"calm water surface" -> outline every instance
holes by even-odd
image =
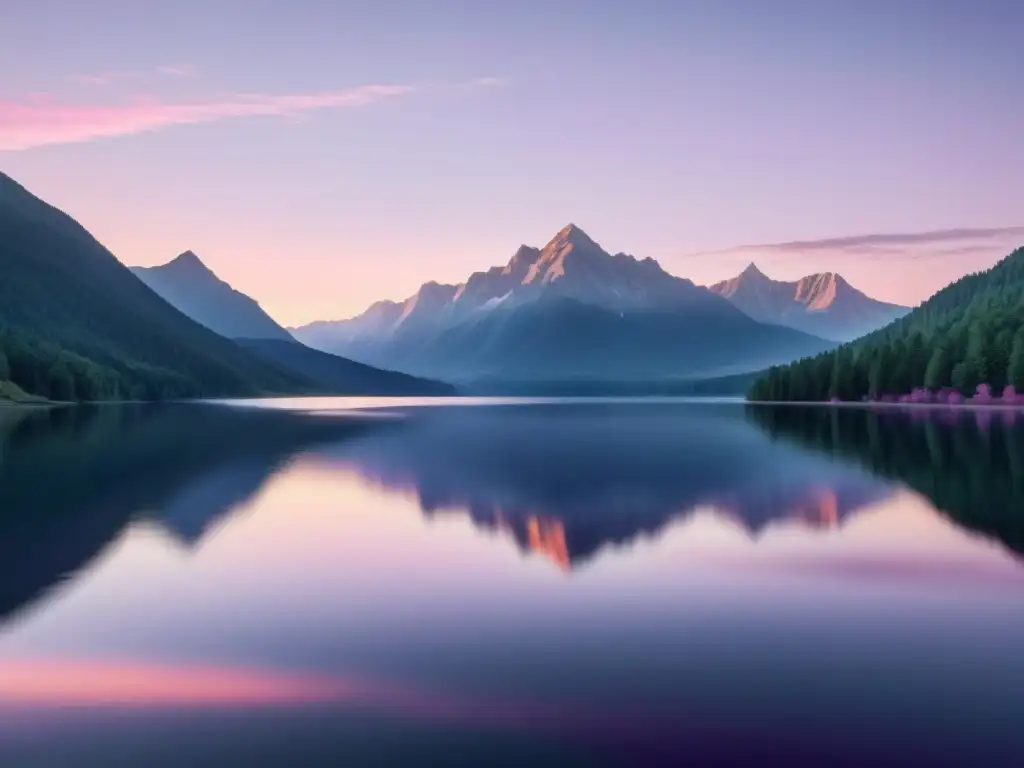
[[[203,404],[0,412],[0,762],[5,765],[636,765],[643,764],[1024,766],[1024,651],[1024,416],[756,407],[724,403],[648,402],[355,402],[339,400],[237,405]]]

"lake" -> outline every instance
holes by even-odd
[[[170,404],[43,410],[0,409],[0,761],[5,765],[724,765],[1017,766],[1024,765],[1024,437],[1024,418],[1010,413],[762,407],[726,402],[644,401],[349,401],[343,399],[229,404]]]

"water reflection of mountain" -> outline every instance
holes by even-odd
[[[167,495],[154,514],[161,526],[185,547],[193,548],[223,520],[256,496],[266,482],[291,456],[289,451],[276,458],[272,456],[256,456],[226,459],[224,463],[189,479],[183,487]]]
[[[341,441],[366,428],[367,424],[274,412],[185,404],[179,405],[123,406],[26,411],[0,422],[0,622],[78,572],[115,540],[131,520],[145,516],[156,520],[186,545],[194,544],[210,527],[256,493],[268,477],[292,455],[314,444]]]
[[[851,459],[880,477],[895,479],[930,499],[935,507],[961,527],[990,536],[1017,553],[1024,554],[1024,424],[1011,413],[901,409],[878,410],[847,408],[748,406],[748,418],[772,436],[786,438],[803,447]]]
[[[625,406],[577,404],[521,407],[449,409],[404,425],[401,429],[364,435],[341,446],[316,452],[322,463],[350,467],[367,480],[388,489],[413,493],[427,516],[448,510],[462,510],[480,527],[502,531],[514,538],[521,549],[541,552],[566,569],[579,564],[607,545],[622,545],[659,532],[670,522],[703,505],[713,506],[755,535],[770,523],[786,518],[816,526],[835,526],[855,510],[888,495],[888,486],[854,469],[790,448],[776,446],[744,421],[741,408],[655,404]]]

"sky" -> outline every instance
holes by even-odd
[[[833,269],[876,298],[915,304],[963,273],[988,267],[1024,241],[1024,5],[1017,0],[688,0],[431,1],[365,0],[178,0],[170,4],[131,0],[0,0],[0,170],[75,217],[127,265],[156,265],[190,248],[223,279],[252,296],[283,325],[348,317],[377,299],[408,297],[425,281],[460,282],[472,272],[506,262],[520,244],[542,245],[567,223],[574,222],[610,251],[657,258],[668,271],[704,284],[731,277],[752,261],[780,280]]]

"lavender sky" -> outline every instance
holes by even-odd
[[[541,244],[572,220],[608,249],[657,258],[669,271],[706,284],[733,275],[753,259],[774,278],[835,269],[876,297],[913,304],[966,271],[986,268],[1024,239],[1024,4],[1016,0],[914,0],[496,1],[190,0],[159,4],[132,0],[0,0],[0,169],[76,217],[126,264],[153,265],[191,248],[215,271],[287,324],[349,316],[379,298],[405,298],[427,279],[458,282],[472,271],[507,261],[520,243]]]

